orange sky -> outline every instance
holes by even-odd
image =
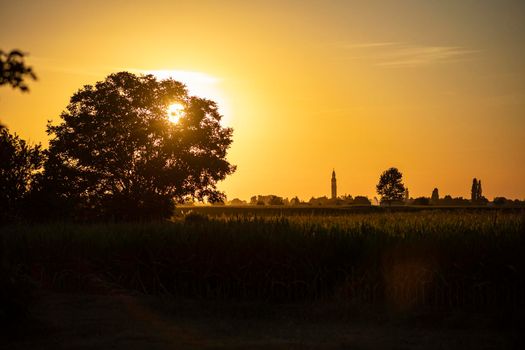
[[[469,196],[472,177],[482,178],[484,195],[491,199],[497,195],[525,199],[525,1],[153,1],[0,1],[0,48],[7,50],[18,48],[30,53],[28,60],[40,79],[30,84],[31,93],[23,94],[6,87],[0,88],[0,120],[16,133],[35,142],[47,142],[45,127],[47,119],[57,120],[72,94],[81,87],[103,79],[107,74],[121,70],[167,72],[187,83],[193,92],[217,100],[225,116],[225,123],[236,130],[229,158],[238,168],[237,172],[219,186],[231,198],[247,199],[254,194],[274,194],[305,199],[329,194],[332,167],[336,169],[340,194],[375,196],[375,186],[382,171],[394,165],[402,171],[412,196],[430,195],[433,188],[438,187],[441,195]]]

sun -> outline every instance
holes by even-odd
[[[210,99],[216,102],[223,117],[221,120],[221,125],[229,125],[231,112],[230,113],[229,101],[226,97],[225,92],[222,88],[224,87],[222,79],[204,72],[195,71],[173,70],[166,69],[154,70],[145,70],[130,68],[126,68],[125,71],[135,72],[143,74],[153,74],[157,79],[162,80],[170,78],[184,83],[188,89],[189,94],[198,97]]]
[[[178,103],[174,103],[169,105],[167,111],[168,119],[170,122],[175,124],[179,122],[180,118],[184,115],[184,107],[182,104]]]

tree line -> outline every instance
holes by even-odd
[[[386,170],[380,175],[376,190],[381,199],[379,201],[375,196],[372,201],[366,196],[358,196],[344,195],[334,199],[325,196],[316,198],[314,197],[307,201],[303,201],[296,196],[291,199],[285,198],[275,195],[260,195],[252,196],[249,202],[236,198],[226,203],[221,203],[237,206],[245,205],[274,206],[278,205],[291,206],[320,206],[343,205],[357,205],[364,206],[373,204],[390,206],[395,205],[438,206],[470,206],[474,205],[479,206],[489,205],[500,206],[521,206],[525,205],[525,201],[508,199],[504,197],[495,197],[491,203],[482,193],[481,180],[474,178],[471,190],[471,198],[467,199],[462,197],[454,197],[447,195],[440,197],[438,188],[434,188],[430,197],[424,197],[410,198],[408,189],[403,182],[403,175],[397,168],[393,167]]]

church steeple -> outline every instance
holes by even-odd
[[[336,178],[335,169],[333,169],[331,181],[331,199],[336,199],[337,197],[337,187]]]

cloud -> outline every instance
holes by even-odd
[[[350,59],[359,59],[369,61],[378,66],[389,67],[414,67],[449,62],[453,62],[466,59],[479,51],[475,50],[471,50],[460,46],[430,46],[414,45],[398,42],[376,42],[374,43],[340,44],[341,48],[352,52]]]

